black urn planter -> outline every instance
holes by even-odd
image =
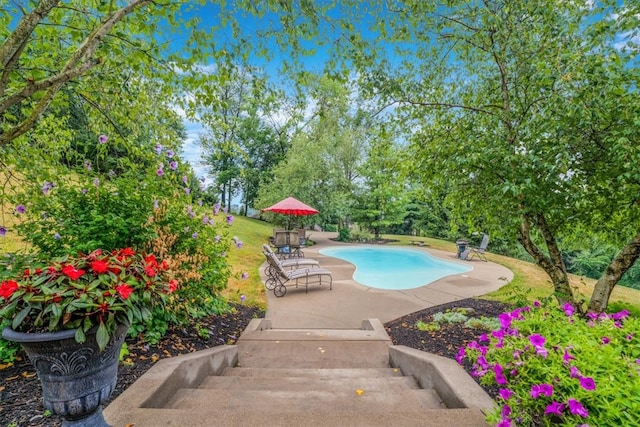
[[[44,406],[53,413],[64,417],[63,426],[83,427],[108,426],[102,414],[102,407],[113,391],[116,385],[119,354],[128,329],[128,325],[119,325],[114,336],[103,351],[99,351],[94,329],[88,332],[84,343],[77,343],[74,338],[76,330],[70,330],[48,333],[21,333],[6,327],[2,332],[2,338],[19,343],[26,352],[37,373],[42,385]]]

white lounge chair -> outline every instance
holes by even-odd
[[[291,270],[286,270],[282,265],[280,260],[272,252],[265,255],[269,263],[273,268],[275,272],[274,277],[267,280],[273,279],[270,286],[264,283],[268,290],[272,285],[275,296],[280,297],[284,296],[287,291],[286,285],[291,281],[297,287],[302,285],[301,281],[304,281],[305,292],[308,292],[308,286],[311,278],[317,278],[320,286],[324,277],[328,277],[330,290],[332,289],[332,272],[323,268],[298,268]]]

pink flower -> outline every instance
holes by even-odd
[[[570,303],[566,302],[562,307],[565,313],[565,315],[569,317],[573,315],[575,311],[575,310],[574,306]]]
[[[563,411],[564,411],[565,405],[561,403],[554,401],[552,401],[552,403],[546,406],[544,414],[552,414],[554,415],[561,416]]]
[[[500,388],[499,393],[500,397],[505,400],[508,400],[514,393],[510,389],[504,388]]]
[[[531,344],[535,347],[543,347],[546,341],[544,337],[545,336],[543,336],[539,334],[533,334],[529,336],[529,340]]]
[[[106,144],[108,140],[108,136],[103,134],[99,136],[98,140],[100,144]]]
[[[565,349],[563,357],[563,360],[565,364],[569,364],[571,360],[575,360],[576,358],[569,353],[568,350]]]
[[[571,399],[568,399],[568,404],[570,412],[575,415],[578,415],[582,417],[586,417],[588,416],[588,412],[586,408],[577,400],[573,398],[569,398]]]
[[[592,377],[581,377],[579,381],[582,388],[589,391],[595,389],[596,385]]]
[[[531,388],[531,393],[530,391],[531,396],[535,399],[542,395],[549,397],[553,394],[553,386],[549,384],[543,384],[545,383],[541,384],[534,384]]]

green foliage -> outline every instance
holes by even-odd
[[[498,408],[487,415],[487,420],[493,424],[515,422],[524,425],[636,425],[640,411],[640,337],[637,333],[640,327],[640,318],[630,317],[627,310],[608,315],[589,314],[587,319],[579,318],[572,305],[566,304],[561,310],[556,306],[536,303],[533,307],[520,308],[500,315],[501,329],[485,335],[460,350],[457,358],[460,363],[466,356],[474,365],[474,373],[483,384],[499,387]]]
[[[345,227],[338,230],[338,236],[337,240],[343,242],[347,242],[351,241],[351,234],[350,229]]]
[[[498,319],[494,318],[490,318],[483,316],[479,318],[469,318],[465,323],[465,327],[470,328],[479,329],[487,331],[491,331],[496,330],[500,328],[500,323]]]
[[[416,328],[421,331],[436,331],[440,329],[440,326],[438,322],[432,322],[426,323],[419,319],[416,323]]]
[[[468,316],[464,313],[457,311],[451,311],[447,310],[449,311],[435,313],[433,316],[434,321],[440,323],[463,323],[468,320]]]

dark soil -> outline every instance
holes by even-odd
[[[198,335],[196,325],[192,327],[171,329],[157,345],[151,345],[127,339],[129,354],[119,369],[117,387],[110,399],[114,399],[150,368],[159,359],[176,356],[224,344],[234,344],[252,318],[264,316],[262,312],[252,307],[238,305],[233,307],[232,313],[212,317],[198,321],[199,330],[209,330],[209,339],[204,339]],[[460,347],[475,339],[485,331],[466,328],[461,324],[442,324],[438,331],[420,331],[416,326],[416,322],[420,320],[425,323],[431,323],[433,314],[457,308],[470,308],[474,310],[470,317],[494,317],[509,308],[501,303],[476,299],[466,299],[423,310],[389,322],[385,326],[394,344],[407,346],[453,359]],[[5,427],[44,426],[60,426],[63,422],[61,417],[46,414],[42,402],[42,394],[39,381],[32,366],[26,357],[22,357],[10,366],[0,365],[0,426]],[[484,387],[490,395],[495,395],[495,390]],[[468,372],[471,366],[465,366]]]

